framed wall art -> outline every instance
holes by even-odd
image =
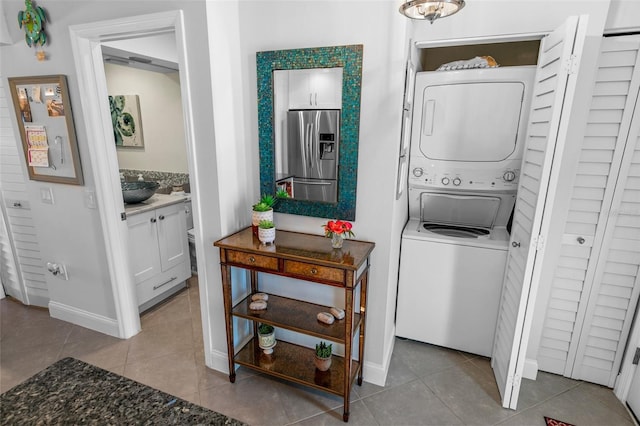
[[[131,148],[143,148],[144,146],[139,100],[138,95],[116,95],[114,96],[109,96],[109,101],[116,147]]]
[[[65,75],[49,75],[51,76],[13,77],[8,79],[30,179],[48,182],[83,185],[83,178],[76,137],[72,111]]]

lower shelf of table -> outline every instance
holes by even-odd
[[[336,355],[332,355],[332,364],[329,370],[322,372],[316,369],[314,363],[315,350],[278,340],[272,354],[266,355],[259,347],[256,339],[252,339],[237,353],[234,359],[235,363],[278,377],[304,385],[310,386],[343,397],[345,393],[344,385],[345,381],[345,359]],[[352,360],[352,368],[349,382],[350,386],[359,372],[360,365],[358,361]]]

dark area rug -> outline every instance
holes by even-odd
[[[575,425],[558,420],[550,418],[545,416],[545,418],[544,416],[546,426],[573,426]]]
[[[64,358],[45,369],[19,385],[0,395],[0,425],[44,425],[53,424],[76,425],[80,424],[111,425],[224,425],[237,426],[245,424],[236,420],[126,378],[72,358]]]

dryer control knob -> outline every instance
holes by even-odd
[[[444,185],[448,185],[450,183],[450,179],[446,177],[444,177],[441,179],[441,183]]]
[[[455,178],[454,178],[452,182],[454,186],[459,186],[461,183],[461,179],[457,177]]]
[[[507,171],[503,174],[503,178],[505,182],[511,182],[515,180],[516,176],[515,172],[511,171]]]
[[[418,167],[419,168],[414,168],[412,172],[415,177],[420,177],[422,176],[424,172],[423,169]]]

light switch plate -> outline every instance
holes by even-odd
[[[92,209],[96,209],[97,207],[95,190],[91,189],[85,189],[84,194],[84,203],[86,208]]]
[[[41,201],[44,203],[49,204],[54,204],[54,199],[52,189],[51,187],[48,187],[44,188],[40,188],[41,197]]]

